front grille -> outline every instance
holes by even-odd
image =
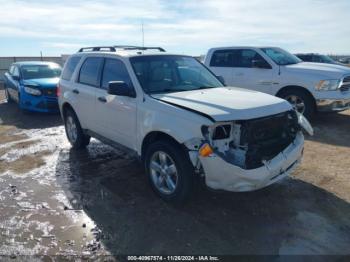
[[[350,82],[350,76],[348,76],[344,77],[343,83],[344,82]]]
[[[241,129],[241,145],[247,147],[246,161],[245,166],[248,169],[259,168],[262,164],[263,160],[270,160],[286,148],[296,137],[297,133],[300,129],[295,111],[290,111],[283,113],[258,119],[243,121]]]
[[[340,88],[341,91],[344,92],[350,90],[350,76],[345,76],[347,77],[344,77],[342,84]]]
[[[56,89],[42,89],[42,93],[44,96],[51,97],[56,97]]]
[[[57,100],[55,101],[50,101],[46,100],[48,101],[42,101],[39,103],[38,103],[36,107],[40,109],[45,109],[56,110],[60,109],[58,108],[58,104]]]

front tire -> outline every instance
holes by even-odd
[[[307,93],[301,90],[295,89],[289,89],[284,91],[280,94],[278,96],[286,100],[300,113],[304,115],[307,119],[311,119],[314,115],[315,111],[315,104],[312,97]]]
[[[171,141],[161,140],[150,145],[146,151],[145,160],[145,170],[152,188],[154,192],[164,200],[176,204],[180,204],[186,201],[190,196],[193,190],[194,170],[189,158],[184,152],[181,146]]]
[[[66,135],[70,143],[74,149],[82,149],[86,147],[89,143],[90,141],[90,137],[84,134],[79,121],[76,115],[73,110],[68,109],[66,113],[64,118]]]
[[[5,93],[5,97],[7,101],[7,103],[13,103],[13,101],[8,91],[8,89],[5,85],[4,89]]]

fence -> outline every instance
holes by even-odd
[[[57,63],[63,66],[64,63],[68,56],[69,55],[61,55],[63,56],[59,56],[53,57],[55,56],[49,57],[46,56],[44,57],[0,57],[0,88],[3,80],[3,76],[8,70],[11,64],[15,62],[28,61],[48,61]]]

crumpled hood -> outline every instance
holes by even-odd
[[[209,116],[216,121],[221,121],[244,120],[257,118],[280,113],[293,109],[287,101],[264,93],[233,87],[223,87],[221,88],[215,88],[198,90],[163,94],[153,94],[152,97],[168,103],[177,106]]]
[[[59,81],[59,78],[43,78],[41,79],[37,79],[23,80],[23,85],[30,85],[37,86],[43,88],[56,88]]]
[[[300,71],[300,73],[313,73],[318,75],[322,75],[327,78],[327,77],[331,79],[339,79],[343,77],[345,75],[350,75],[350,68],[340,65],[333,64],[317,63],[306,62],[303,62],[299,63],[285,66],[286,71],[287,70],[296,71]]]

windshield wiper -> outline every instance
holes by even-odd
[[[156,94],[158,93],[162,93],[175,92],[189,91],[190,90],[182,89],[174,89],[168,88],[170,89],[165,89],[157,91],[151,92],[152,93]]]
[[[211,86],[201,86],[197,89],[206,89],[215,88],[217,87]]]
[[[200,87],[192,89],[172,89],[170,88],[157,91],[151,92],[151,94],[168,93],[178,92],[191,91],[202,89],[204,89],[217,88],[213,86],[200,86]]]
[[[301,63],[299,62],[289,62],[285,63],[280,63],[279,65],[283,66],[287,65],[291,65]]]

